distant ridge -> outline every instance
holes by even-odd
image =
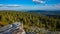
[[[60,15],[60,10],[53,11],[49,11],[41,10],[32,10],[28,12],[31,12],[40,14],[47,15]]]

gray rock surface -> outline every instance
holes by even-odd
[[[25,34],[25,32],[21,23],[20,22],[16,22],[12,24],[10,24],[1,28],[0,29],[0,34]]]

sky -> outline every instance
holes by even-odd
[[[60,10],[60,0],[0,0],[0,10]]]

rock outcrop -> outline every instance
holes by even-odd
[[[25,34],[25,32],[23,28],[23,26],[20,22],[16,22],[12,24],[10,24],[1,28],[0,29],[0,34]]]

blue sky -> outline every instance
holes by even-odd
[[[0,10],[60,10],[60,0],[0,0]]]

